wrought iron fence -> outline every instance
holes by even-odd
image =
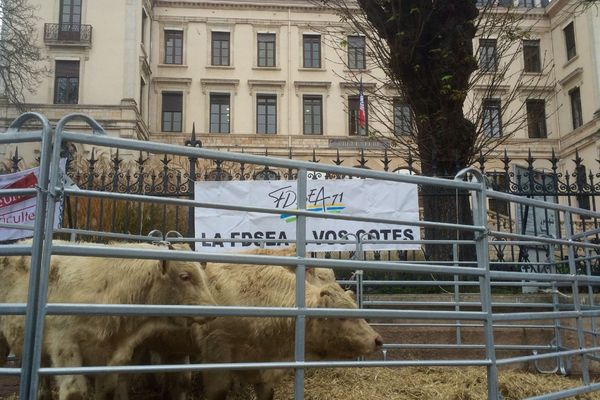
[[[195,181],[268,180],[295,179],[295,171],[267,166],[169,156],[146,156],[140,152],[138,157],[125,159],[118,152],[97,154],[93,148],[87,157],[72,151],[63,151],[67,161],[67,175],[81,189],[193,199]],[[526,160],[512,160],[505,152],[499,160],[489,160],[481,156],[474,165],[487,177],[489,187],[497,191],[597,211],[596,195],[600,193],[600,168],[585,165],[578,152],[573,160],[560,160],[553,151],[549,158],[534,158],[530,151]],[[63,227],[88,230],[107,230],[120,233],[143,234],[149,229],[174,230],[194,236],[194,222],[193,207],[162,205],[145,205],[139,202],[96,199],[67,198],[64,207]],[[488,213],[490,223],[495,229],[513,233],[549,236],[559,238],[566,237],[559,214],[549,216],[548,211],[526,206],[516,206],[497,199],[490,199]],[[338,152],[332,160],[318,159],[314,151],[310,161],[316,163],[324,162],[341,166],[345,165],[368,169],[369,158],[377,158],[384,171],[418,174],[418,161],[410,155],[402,162],[385,150],[376,154],[358,150],[357,157],[342,158]],[[513,261],[518,262],[539,261],[542,254],[523,245],[519,248],[497,244],[490,256],[498,263]],[[364,255],[367,259],[382,260],[421,258],[430,259],[425,247],[422,254],[410,254],[404,251],[392,252],[373,252]],[[17,146],[14,154],[3,165],[5,172],[17,171],[24,166]],[[582,218],[572,223],[580,230],[600,228],[597,219]],[[309,179],[337,179],[343,177],[309,171]],[[201,148],[201,142],[193,135],[184,145]],[[346,258],[353,255],[326,253],[325,257]],[[289,159],[298,158],[290,148],[287,155]],[[594,263],[593,272],[600,271],[600,263]],[[456,171],[446,171],[444,175],[452,176]],[[562,163],[564,172],[558,168]],[[452,196],[462,196],[458,192]],[[598,234],[595,240],[600,241]]]
[[[91,44],[92,36],[92,26],[84,24],[75,24],[65,23],[61,24],[55,23],[46,23],[44,27],[44,42],[71,42],[89,45]]]

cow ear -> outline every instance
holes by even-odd
[[[320,291],[319,306],[319,307],[326,308],[330,308],[333,303],[332,293],[327,289],[323,289]]]
[[[356,295],[354,291],[350,290],[346,290],[345,292],[354,300],[356,301]]]

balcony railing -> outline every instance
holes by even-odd
[[[66,24],[46,23],[44,31],[44,40],[46,43],[67,44],[91,45],[92,35],[92,25],[76,24]]]

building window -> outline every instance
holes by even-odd
[[[167,132],[182,132],[182,108],[183,94],[180,92],[162,92],[162,131]]]
[[[230,94],[214,93],[210,93],[210,122],[209,133],[230,133]]]
[[[323,111],[322,96],[318,95],[303,95],[303,131],[305,135],[321,135],[323,132],[322,128],[323,124]]]
[[[574,23],[572,22],[563,29],[565,40],[566,49],[567,55],[567,60],[571,60],[572,58],[576,56],[576,48],[574,28]]]
[[[56,61],[55,66],[55,79],[54,100],[54,104],[78,104],[79,72],[80,61]]]
[[[140,83],[139,104],[139,111],[142,118],[144,117],[145,113],[144,109],[145,107],[144,101],[145,93],[145,89],[146,85],[144,79],[140,77]]]
[[[212,32],[212,45],[211,49],[212,57],[212,65],[217,66],[230,66],[229,54],[230,55],[230,32]]]
[[[569,94],[571,106],[572,119],[573,129],[576,129],[582,125],[583,125],[582,109],[581,102],[580,91],[579,87],[569,90]]]
[[[257,35],[258,53],[258,67],[276,67],[276,35],[269,33],[262,33]]]
[[[540,47],[540,40],[523,40],[524,69],[525,72],[537,73],[541,72]]]
[[[362,36],[348,36],[347,45],[348,43],[348,69],[366,69],[365,43],[365,38]]]
[[[519,0],[518,5],[520,6],[518,7],[534,8],[535,6],[535,0]]]
[[[536,99],[534,100],[527,100],[526,105],[527,114],[528,136],[530,138],[547,138],[546,122],[545,109],[545,100]]]
[[[500,100],[494,99],[485,99],[483,102],[483,129],[486,136],[491,137],[502,137],[501,111],[501,105]]]
[[[165,30],[164,34],[165,36],[165,64],[183,64],[183,32],[174,30]]]
[[[321,68],[321,35],[303,35],[303,68]]]
[[[349,128],[349,135],[353,136],[360,135],[366,135],[368,131],[368,96],[364,96],[365,117],[365,121],[364,128],[360,127],[360,123],[359,116],[360,107],[359,96],[349,96],[348,101]]]
[[[259,94],[257,97],[257,134],[277,134],[277,99],[276,95],[264,95]]]
[[[480,39],[479,42],[479,64],[480,68],[485,72],[495,72],[497,69],[497,39]]]
[[[404,101],[400,99],[396,98],[393,103],[394,113],[394,135],[405,135],[412,134],[413,132],[414,123],[412,111],[409,105]]]
[[[59,32],[59,40],[74,40],[76,41],[80,40],[82,0],[60,0],[60,12],[59,23],[60,27]]]

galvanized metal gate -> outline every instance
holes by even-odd
[[[582,386],[550,394],[541,394],[539,398],[561,398],[600,389],[600,384],[591,382],[590,365],[599,361],[596,322],[600,308],[594,304],[594,290],[600,283],[600,278],[592,274],[591,263],[600,257],[591,253],[600,250],[600,245],[591,240],[600,233],[599,228],[588,229],[585,220],[598,220],[600,213],[535,199],[525,198],[490,190],[482,173],[476,169],[461,170],[453,180],[407,175],[243,154],[212,151],[192,146],[178,146],[108,137],[98,123],[86,115],[72,114],[61,119],[54,130],[42,114],[28,113],[19,117],[5,134],[0,135],[0,144],[28,142],[39,142],[41,151],[39,184],[36,189],[0,189],[0,196],[33,195],[37,196],[37,210],[32,245],[13,244],[0,246],[0,256],[32,254],[28,302],[24,304],[1,304],[0,314],[26,315],[26,329],[21,368],[0,368],[0,375],[21,375],[20,399],[35,399],[40,375],[100,374],[113,373],[226,369],[289,368],[295,370],[295,399],[304,398],[304,371],[308,368],[328,367],[479,366],[487,368],[488,399],[499,399],[498,367],[520,362],[575,357],[580,365],[583,382]],[[238,210],[278,215],[279,209],[254,207],[243,204],[219,204],[140,193],[121,193],[65,187],[59,165],[64,142],[186,157],[264,166],[292,171],[297,182],[298,207],[289,213],[296,216],[296,235],[297,257],[278,257],[155,250],[151,251],[127,248],[56,244],[52,240],[58,232],[101,238],[144,240],[144,236],[85,229],[54,229],[53,224],[56,203],[66,196],[88,199],[106,199],[193,208],[202,207]],[[156,366],[89,366],[64,368],[41,366],[44,317],[51,315],[165,315],[188,316],[210,315],[261,316],[286,316],[295,318],[295,361],[267,363],[203,364]],[[473,232],[474,240],[417,241],[429,245],[475,246],[477,257],[475,262],[457,258],[441,261],[352,260],[307,258],[306,218],[347,219],[352,217],[332,214],[319,214],[307,211],[305,198],[309,172],[409,183],[470,192],[474,225],[442,223],[435,221],[390,221],[364,215],[359,218],[364,221],[406,224],[421,228],[448,229]],[[284,308],[70,304],[47,304],[49,262],[52,254],[103,257],[116,257],[284,265],[296,268],[296,307]],[[441,360],[429,359],[407,360],[388,359],[361,361],[318,362],[305,360],[305,322],[308,317],[379,318],[399,320],[456,321],[457,343],[448,346],[460,351],[469,346],[460,342],[460,328],[466,322],[478,322],[485,340],[475,346],[485,351],[483,358]],[[370,300],[361,295],[368,284],[403,285],[407,282],[372,282],[357,274],[359,300],[366,308],[354,310],[307,308],[305,302],[305,275],[307,262],[312,266],[333,268],[337,271],[380,271],[446,276],[452,278],[442,283],[455,287],[454,302],[447,304],[429,304],[430,309],[420,309],[417,304],[386,304]],[[502,324],[519,321],[524,325],[538,320],[550,320],[557,339],[553,345],[544,347],[544,354],[499,358],[493,332]],[[514,210],[518,207],[531,207],[542,212],[559,214],[563,223],[555,237],[525,230],[521,233],[490,226],[488,215],[488,199],[505,202]],[[543,305],[548,311],[494,313],[493,286],[532,286],[550,289],[553,301]],[[521,266],[546,265],[550,273],[497,270],[494,266],[503,266],[503,261],[490,262],[490,254],[496,246],[519,249],[524,246],[547,249],[548,260],[518,259]],[[479,301],[462,305],[457,295],[461,286],[476,287]],[[64,127],[73,120],[82,120],[91,127],[92,133],[67,132]],[[20,132],[24,123],[35,119],[42,126],[38,131]],[[575,346],[569,347],[560,337],[574,333]],[[560,290],[568,292],[572,301],[565,303],[558,300]],[[403,344],[388,344],[387,350],[391,351]],[[562,322],[569,319],[575,321],[572,328]],[[420,344],[435,350],[440,344]],[[184,240],[195,242],[200,241],[188,235]],[[436,306],[448,307],[454,310],[437,310]],[[424,283],[440,285],[440,281]]]

